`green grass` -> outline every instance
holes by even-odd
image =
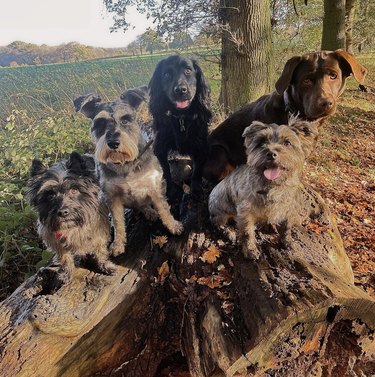
[[[72,96],[95,92],[105,99],[113,98],[122,93],[125,89],[148,84],[156,64],[171,52],[166,53],[135,57],[127,57],[95,60],[72,63],[31,66],[0,68],[0,96],[2,100],[0,104],[1,113],[0,118],[4,119],[14,109],[26,110],[28,114],[37,118],[47,114],[52,114],[56,111],[72,109]],[[217,49],[210,52],[204,51],[187,52],[186,55],[199,55],[208,78],[212,84],[214,90],[217,94],[220,83],[217,66],[204,62],[204,58],[218,54]]]

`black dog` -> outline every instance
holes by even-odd
[[[161,164],[167,184],[167,194],[170,199],[174,190],[167,154],[171,151],[177,151],[182,154],[191,156],[193,163],[193,168],[191,182],[191,193],[193,198],[199,198],[202,191],[202,169],[207,157],[208,150],[207,137],[209,124],[212,116],[209,106],[209,88],[202,71],[196,61],[177,55],[173,55],[159,62],[149,83],[150,95],[150,111],[153,116],[155,133],[154,151]]]

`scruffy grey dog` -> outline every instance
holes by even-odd
[[[172,234],[180,234],[183,229],[182,224],[172,217],[165,195],[166,189],[161,166],[145,138],[137,121],[137,110],[146,97],[147,88],[143,87],[128,90],[121,95],[120,99],[112,102],[102,102],[99,96],[91,94],[74,99],[75,110],[81,112],[92,120],[91,135],[96,147],[95,155],[98,163],[101,187],[111,212],[115,231],[115,239],[111,246],[111,250],[114,255],[119,255],[125,251],[126,237],[124,214],[124,207],[140,209],[148,219],[153,220],[160,218],[163,223]]]
[[[256,246],[255,229],[257,223],[286,224],[286,237],[290,236],[290,230],[292,226],[302,224],[304,213],[303,183],[300,178],[306,157],[310,154],[314,146],[318,132],[316,124],[292,119],[289,125],[264,124],[256,120],[244,130],[247,164],[241,166],[219,183],[212,191],[209,198],[209,209],[211,220],[218,227],[224,226],[230,218],[234,218],[244,241],[243,253],[247,257],[256,258],[260,256]]]
[[[113,274],[116,269],[115,265],[108,260],[108,245],[110,241],[110,225],[107,206],[100,200],[99,193],[100,189],[99,182],[96,176],[94,158],[87,156],[81,156],[76,152],[72,152],[68,160],[60,162],[47,169],[38,159],[33,161],[31,171],[31,177],[28,183],[27,195],[31,205],[36,211],[38,215],[38,233],[45,243],[55,254],[57,261],[61,263],[64,281],[70,281],[74,267],[74,257],[91,254],[96,261],[100,272],[107,274]]]

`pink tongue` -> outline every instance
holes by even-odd
[[[264,176],[269,180],[274,180],[280,177],[282,170],[279,168],[274,168],[272,169],[266,169],[264,172]]]
[[[189,106],[189,100],[187,100],[180,102],[181,101],[176,101],[176,107],[180,109],[183,109]]]

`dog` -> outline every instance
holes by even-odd
[[[256,120],[243,131],[247,156],[247,164],[240,166],[215,186],[209,197],[209,207],[210,219],[214,225],[223,229],[230,218],[234,218],[244,241],[243,253],[245,257],[258,259],[259,253],[256,246],[255,229],[258,223],[267,223],[275,225],[286,225],[286,233],[285,240],[290,239],[290,230],[292,226],[301,225],[305,216],[304,204],[306,200],[303,195],[303,185],[300,179],[305,160],[314,148],[314,140],[318,132],[318,124],[294,120],[287,125],[265,124]]]
[[[255,120],[267,123],[287,124],[290,114],[298,115],[302,120],[315,121],[322,125],[324,120],[335,113],[337,100],[344,90],[346,78],[352,75],[359,82],[363,81],[367,72],[366,68],[359,64],[352,54],[341,50],[337,50],[333,52],[326,51],[310,53],[300,56],[293,57],[287,61],[281,75],[275,85],[276,91],[271,94],[265,95],[235,112],[216,128],[211,133],[208,138],[210,147],[210,153],[204,168],[204,177],[213,182],[218,182],[240,165],[246,163],[246,154],[242,139],[244,129]]]
[[[108,247],[110,240],[110,230],[109,213],[107,207],[99,196],[100,189],[99,182],[95,173],[95,167],[94,158],[87,156],[82,156],[76,152],[72,152],[67,160],[59,162],[49,168],[45,167],[41,161],[35,159],[32,163],[31,174],[27,189],[27,196],[32,207],[38,213],[38,233],[44,242],[55,254],[57,261],[61,263],[62,280],[67,282],[71,280],[74,267],[74,257],[92,255],[96,261],[100,272],[111,275],[116,271],[116,266],[109,260]]]
[[[177,190],[172,180],[168,158],[169,152],[176,151],[192,158],[193,165],[190,190],[193,197],[199,197],[202,192],[202,169],[207,157],[208,149],[207,138],[209,124],[212,116],[210,108],[210,90],[201,68],[195,60],[186,58],[179,55],[172,55],[157,64],[149,84],[150,96],[149,108],[153,118],[153,124],[155,132],[154,151],[162,167],[164,177],[167,183],[167,195],[170,199]]]
[[[116,256],[124,252],[126,243],[126,232],[124,214],[124,207],[140,209],[147,218],[154,221],[159,218],[172,234],[181,234],[184,226],[172,216],[165,195],[166,189],[161,167],[143,133],[137,121],[137,111],[142,102],[147,98],[147,87],[126,90],[119,99],[112,102],[102,102],[99,96],[92,94],[79,97],[74,100],[75,109],[92,119],[91,136],[95,146],[95,155],[98,167],[101,188],[111,213],[116,236],[110,247],[112,254]]]

